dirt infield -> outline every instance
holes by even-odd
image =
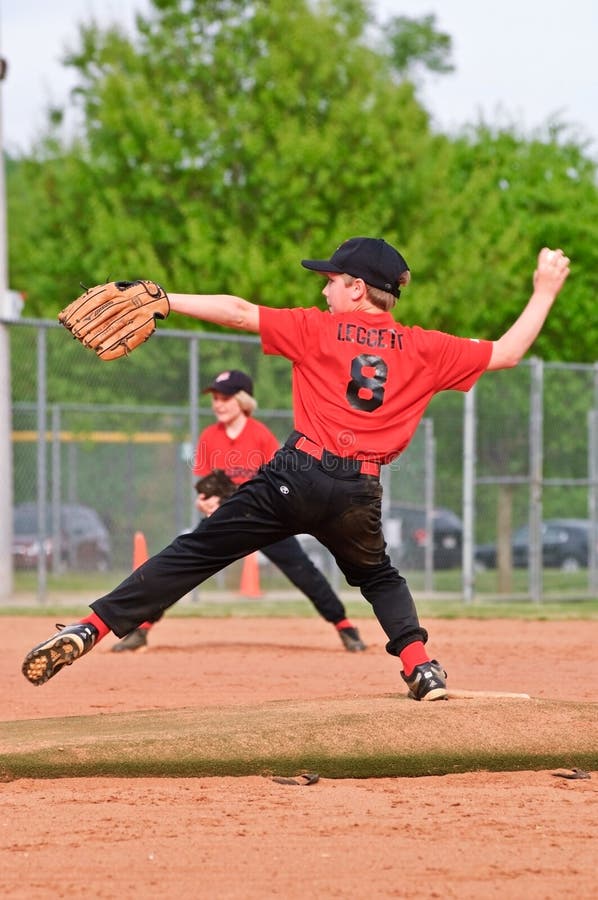
[[[560,711],[581,700],[592,713],[598,692],[598,622],[428,621],[431,652],[443,661],[453,688],[526,692],[535,699],[527,707],[505,700],[497,716],[495,701],[463,700],[428,705],[406,702],[397,662],[384,652],[384,639],[374,619],[358,623],[369,646],[366,654],[346,654],[331,628],[317,619],[166,619],[153,631],[147,653],[113,654],[109,637],[90,655],[41,688],[32,688],[19,673],[21,658],[31,645],[51,633],[54,621],[37,618],[1,618],[0,705],[5,737],[18,724],[41,718],[40,731],[61,717],[88,716],[90,725],[116,713],[194,709],[217,719],[237,707],[267,704],[292,711],[306,701],[326,709],[332,702],[366,710],[397,701],[397,731],[412,729],[415,710],[422,750],[444,730],[447,746],[468,729],[492,747],[525,725],[526,708],[534,741],[555,747],[563,735],[562,767],[545,771],[483,772],[414,778],[322,778],[315,784],[280,784],[267,775],[232,778],[64,778],[40,781],[26,778],[1,783],[0,847],[3,851],[0,891],[6,897],[165,897],[255,900],[272,897],[419,898],[596,898],[595,839],[598,829],[598,772],[588,779],[562,778],[571,773]],[[575,723],[576,741],[594,752],[597,715]],[[359,734],[355,743],[363,746],[369,734]],[[292,741],[292,714],[285,741]]]

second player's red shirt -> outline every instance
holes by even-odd
[[[278,439],[263,423],[248,416],[245,425],[238,437],[230,439],[223,424],[215,423],[207,427],[199,436],[195,453],[193,473],[201,478],[214,469],[223,469],[235,484],[241,484],[253,477],[261,465],[269,461],[280,446]]]
[[[493,342],[472,340],[418,327],[406,327],[395,321],[389,313],[352,312],[332,315],[316,308],[280,309],[260,307],[260,332],[264,353],[285,356],[293,362],[293,397],[296,429],[336,455],[389,463],[408,445],[429,402],[436,393],[450,389],[467,391],[488,367]]]

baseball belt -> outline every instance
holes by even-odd
[[[332,453],[300,433],[294,431],[288,440],[287,445],[307,454],[319,461],[324,460],[328,467],[345,470],[349,467],[354,468],[356,474],[380,477],[380,464],[369,460],[361,460],[350,457],[340,457]]]

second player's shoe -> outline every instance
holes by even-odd
[[[403,679],[409,687],[408,697],[420,701],[431,701],[443,699],[447,699],[447,692],[446,683],[447,673],[435,659],[413,667],[413,671],[408,677],[401,673]]]
[[[353,626],[348,626],[338,629],[339,636],[346,650],[350,652],[366,651],[366,646],[361,638],[357,629]]]
[[[111,647],[112,652],[135,651],[142,649],[147,648],[147,644],[148,628],[137,627]]]
[[[70,665],[77,659],[92,649],[98,638],[98,630],[91,623],[80,623],[67,626],[56,625],[58,632],[49,639],[33,648],[26,656],[22,666],[23,675],[33,684],[37,686],[43,684],[55,675],[66,665]]]

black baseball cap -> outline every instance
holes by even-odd
[[[244,391],[253,397],[253,382],[250,376],[239,370],[227,370],[216,376],[209,386],[201,392],[204,393],[215,391],[228,396],[232,396],[240,391]]]
[[[329,260],[302,260],[301,265],[308,269],[319,272],[345,273],[354,277],[362,278],[368,285],[393,294],[398,297],[400,293],[399,278],[409,268],[405,260],[397,250],[381,238],[356,237],[347,240],[340,245]]]

